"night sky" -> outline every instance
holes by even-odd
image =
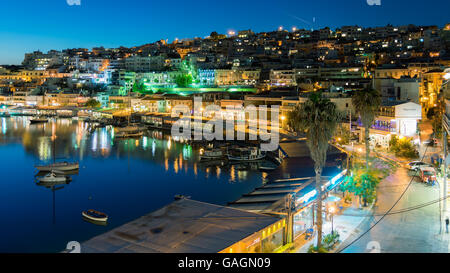
[[[2,0],[2,7],[0,11],[0,64],[19,64],[23,59],[23,54],[30,51],[82,47],[91,48],[95,46],[111,47],[140,45],[162,39],[172,40],[176,38],[206,37],[213,31],[225,33],[229,30],[251,29],[257,32],[274,30],[281,26],[290,29],[294,26],[298,28],[315,29],[328,26],[334,29],[343,25],[382,26],[387,24],[400,25],[410,24],[442,26],[449,22],[450,0],[381,0],[381,6],[369,6],[366,0],[278,0],[274,1],[264,0],[229,0],[225,1],[207,0],[188,1],[172,0],[161,1],[147,0],[80,0],[82,5],[68,5],[72,0]]]

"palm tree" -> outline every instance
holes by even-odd
[[[370,154],[369,131],[374,122],[376,114],[381,104],[381,95],[379,91],[372,88],[365,89],[367,90],[357,92],[353,95],[352,99],[352,103],[356,111],[359,115],[361,119],[363,125],[365,129],[365,135],[366,157],[366,168],[369,169],[369,156]]]
[[[316,177],[317,205],[317,227],[318,231],[317,248],[320,249],[322,241],[322,184],[321,177],[323,168],[326,162],[326,158],[329,142],[332,138],[341,117],[341,113],[337,109],[336,104],[332,102],[328,99],[323,97],[321,92],[313,93],[307,101],[301,105],[296,107],[289,115],[288,120],[289,126],[297,132],[305,132],[307,138],[306,142],[309,149],[311,157],[315,163],[314,166]]]

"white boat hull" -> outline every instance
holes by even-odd
[[[82,216],[93,221],[100,222],[107,222],[108,218],[109,217],[99,218],[93,217],[84,212],[82,212]]]
[[[263,155],[262,155],[254,157],[236,157],[228,155],[228,159],[231,161],[247,161],[245,162],[256,161],[262,160],[267,156]]]
[[[39,179],[39,182],[42,183],[61,183],[69,181],[70,178],[66,176],[60,176],[54,173],[51,173]]]
[[[140,133],[119,133],[114,136],[117,138],[130,138],[141,137],[143,136],[143,132],[138,132]]]
[[[77,170],[79,169],[79,165],[78,163],[74,164],[61,164],[55,163],[57,164],[46,165],[40,166],[36,166],[36,170],[37,169],[40,171],[72,171]]]

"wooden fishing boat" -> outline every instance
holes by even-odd
[[[106,222],[108,219],[108,215],[104,213],[91,209],[82,212],[82,216],[90,220],[101,222]]]

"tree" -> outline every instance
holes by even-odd
[[[308,100],[303,104],[295,108],[288,116],[288,123],[290,127],[298,133],[305,132],[307,138],[306,142],[309,149],[311,157],[315,163],[314,168],[316,175],[317,207],[317,227],[318,231],[317,246],[319,250],[322,243],[322,187],[321,174],[326,162],[326,158],[329,142],[334,134],[338,123],[342,115],[337,109],[336,105],[328,99],[323,97],[321,92],[317,92],[312,94]]]
[[[336,141],[336,143],[337,143],[341,145],[345,145],[349,144],[352,136],[350,130],[346,128],[343,124],[339,124],[336,130],[336,132],[334,137]]]
[[[372,171],[357,169],[352,171],[353,175],[346,177],[340,187],[341,191],[353,193],[357,196],[361,197],[364,203],[364,206],[367,206],[367,203],[373,202],[376,198],[376,188],[380,182],[380,178]]]
[[[140,93],[144,93],[146,90],[146,88],[144,84],[145,83],[139,82],[136,81],[133,85],[132,90],[132,92]]]
[[[392,135],[389,144],[390,151],[394,153],[396,156],[408,158],[415,158],[419,157],[419,154],[416,149],[413,143],[413,139],[411,138],[403,138],[405,137],[400,138],[396,135]]]
[[[380,92],[372,88],[365,89],[367,90],[357,92],[353,95],[352,100],[353,105],[356,111],[359,115],[365,129],[365,135],[366,157],[366,168],[369,169],[369,157],[370,153],[369,132],[371,126],[373,125],[377,111],[378,111],[381,104],[381,96]]]
[[[430,120],[436,137],[441,137],[442,135],[443,129],[442,124],[443,114],[445,111],[445,105],[442,99],[440,100],[439,100],[436,107],[430,108],[427,112],[427,119]]]
[[[97,108],[101,107],[101,103],[95,99],[92,99],[92,98],[88,100],[85,105],[87,107],[93,108]]]
[[[188,85],[192,84],[192,79],[193,79],[191,75],[189,74],[184,74],[182,75],[178,75],[175,80],[176,83],[178,87],[184,88],[190,86]]]

